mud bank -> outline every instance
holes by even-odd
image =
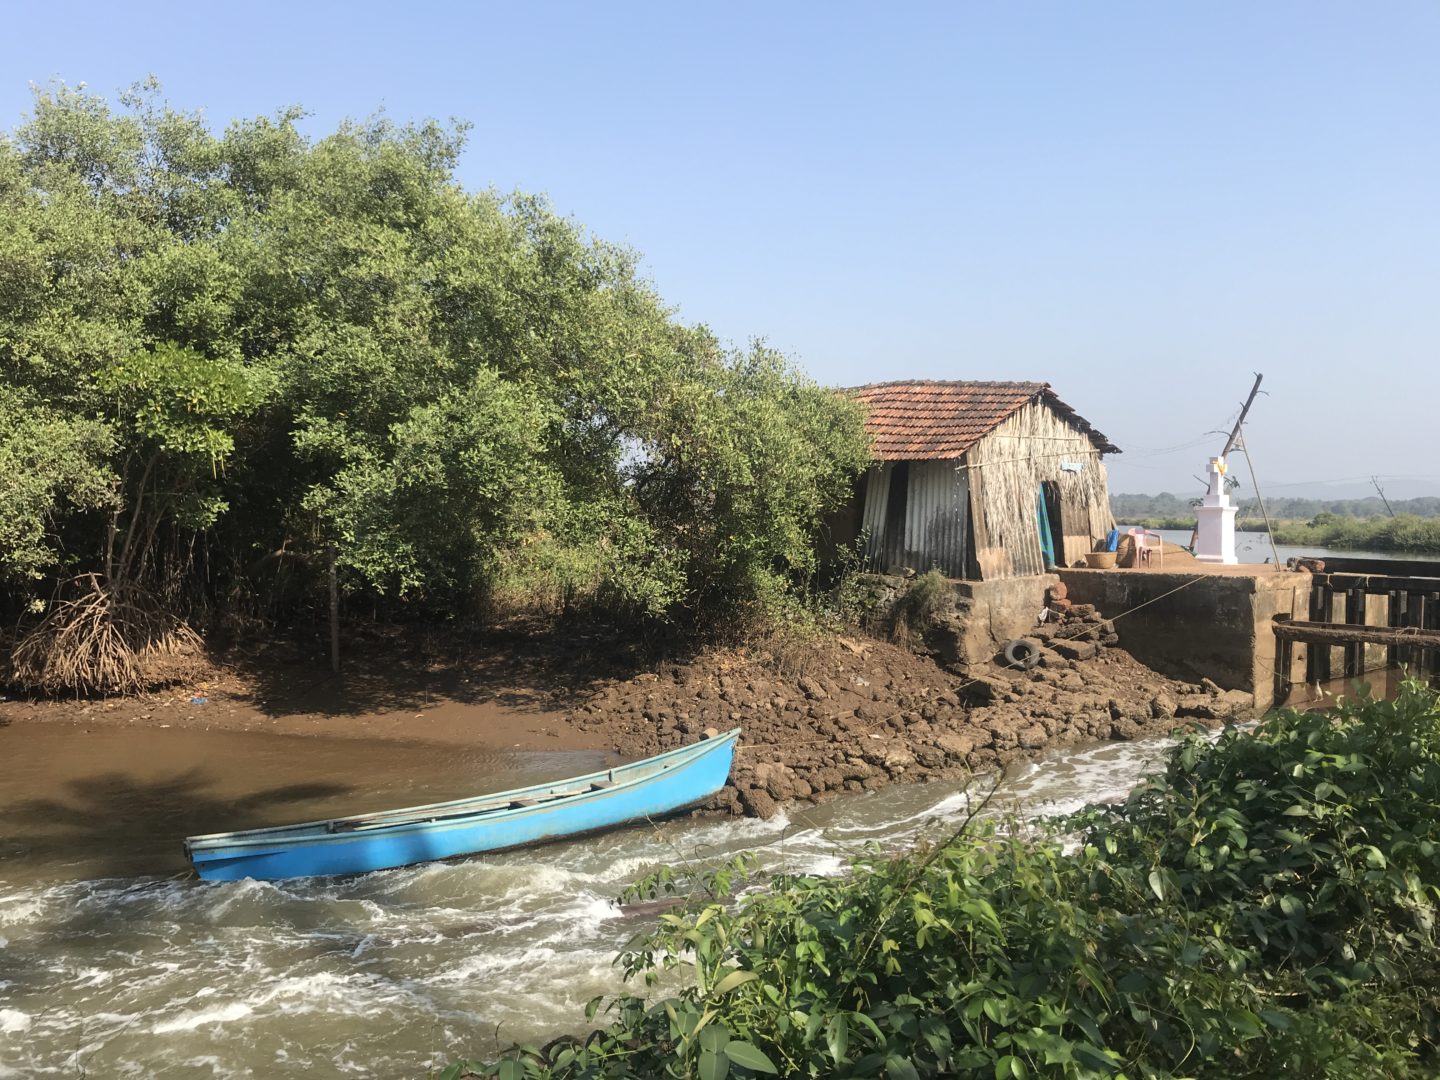
[[[1030,670],[997,662],[964,677],[947,671],[929,657],[871,638],[841,638],[813,653],[801,673],[781,673],[772,660],[734,652],[704,654],[688,665],[670,665],[600,690],[568,717],[577,730],[597,734],[627,758],[644,756],[693,741],[708,727],[744,729],[730,784],[701,810],[769,818],[784,801],[820,801],[831,795],[983,771],[1067,745],[1161,734],[1188,723],[1209,726],[1250,714],[1253,698],[1206,683],[1190,684],[1156,674],[1118,647],[1114,627],[1087,611],[1077,611],[1059,625],[1037,629],[1039,662]]]
[[[397,626],[359,628],[348,640],[340,674],[331,673],[322,642],[307,648],[281,639],[215,656],[189,680],[152,693],[110,698],[38,697],[0,688],[0,724],[56,723],[83,730],[140,727],[363,740],[419,741],[498,750],[573,751],[605,749],[603,738],[583,735],[564,721],[564,712],[596,687],[640,668],[631,648],[598,630],[563,633],[544,627],[476,632]]]
[[[781,803],[982,771],[1063,746],[1162,734],[1187,721],[1210,724],[1249,712],[1251,697],[1165,677],[1132,659],[1112,626],[1084,605],[1055,603],[1059,621],[1031,630],[1040,647],[1038,665],[1028,670],[993,663],[969,664],[964,674],[945,668],[943,649],[926,654],[923,637],[912,637],[906,647],[868,635],[839,636],[799,649],[710,650],[681,662],[645,663],[621,637],[556,630],[466,638],[398,633],[353,650],[338,678],[310,658],[272,649],[253,657],[215,664],[200,680],[162,692],[123,700],[0,700],[0,726],[52,722],[83,731],[133,727],[432,743],[506,751],[613,751],[634,759],[694,741],[707,727],[744,729],[731,782],[704,810],[769,818]]]

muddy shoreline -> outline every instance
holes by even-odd
[[[370,628],[348,644],[340,674],[331,673],[315,643],[276,642],[214,656],[193,679],[154,692],[125,697],[81,699],[25,697],[0,689],[0,724],[60,723],[85,729],[133,726],[427,743],[509,750],[608,750],[602,737],[581,732],[565,721],[571,704],[609,681],[600,673],[632,670],[636,666],[626,650],[607,646],[601,635],[565,637],[536,632],[465,635],[394,626]]]
[[[699,812],[770,817],[784,803],[986,771],[1063,747],[1161,734],[1188,724],[1210,726],[1249,714],[1249,696],[1170,679],[1142,666],[1120,647],[1112,625],[1083,612],[1064,624],[1038,629],[1040,653],[1033,670],[997,663],[959,675],[910,648],[866,635],[838,636],[777,655],[774,649],[712,649],[683,662],[640,665],[622,644],[549,635],[511,635],[437,649],[434,641],[383,641],[354,656],[338,678],[304,657],[263,656],[212,665],[202,680],[126,700],[0,700],[0,724],[15,722],[14,738],[33,723],[69,725],[84,730],[132,726],[378,740],[522,751],[614,751],[632,760],[694,741],[708,728],[743,730],[730,783]]]

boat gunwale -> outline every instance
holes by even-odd
[[[443,820],[430,819],[383,821],[388,816],[438,810],[453,810],[477,802],[519,797],[527,793],[571,784],[592,783],[622,771],[635,771],[681,756],[697,760],[738,739],[740,727],[716,736],[609,769],[516,789],[488,793],[465,798],[386,811],[224,833],[202,834],[185,838],[185,847],[193,862],[197,856],[210,856],[202,861],[223,857],[223,852],[237,848],[253,848],[279,844],[308,846],[392,835],[416,829],[454,828],[474,823],[481,815],[490,820],[509,820],[564,805],[575,805],[621,792],[655,778],[650,772],[600,788],[581,791],[529,806],[504,806],[446,813]],[[356,824],[342,831],[330,831],[328,826],[337,821]],[[369,819],[380,819],[372,828],[364,828],[363,823]],[[315,832],[286,835],[306,828]]]

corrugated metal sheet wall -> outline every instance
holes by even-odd
[[[956,461],[911,462],[907,495],[905,547],[907,564],[922,572],[937,568],[948,577],[964,577],[969,493],[965,474],[956,469]]]
[[[884,529],[891,470],[893,466],[888,462],[869,470],[866,481],[862,521],[862,528],[867,536],[866,561],[868,570],[883,573]]]
[[[967,474],[956,468],[957,462],[908,462],[903,539],[884,535],[893,463],[887,463],[871,470],[867,477],[862,526],[868,534],[867,563],[870,570],[883,571],[894,561],[923,572],[936,567],[949,577],[963,577],[966,567],[969,503]]]

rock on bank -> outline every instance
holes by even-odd
[[[1249,711],[1250,697],[1168,679],[1142,666],[1122,650],[1101,643],[1114,629],[1098,625],[1038,642],[1039,661],[1031,670],[997,663],[963,676],[947,671],[930,658],[873,638],[837,638],[809,650],[803,663],[789,668],[770,655],[718,650],[604,687],[570,715],[573,726],[599,734],[625,756],[639,758],[694,741],[707,727],[744,729],[729,785],[701,809],[769,818],[782,803],[874,789],[890,783],[945,778],[989,769],[1060,746],[1164,733],[1189,722],[1210,725]]]

